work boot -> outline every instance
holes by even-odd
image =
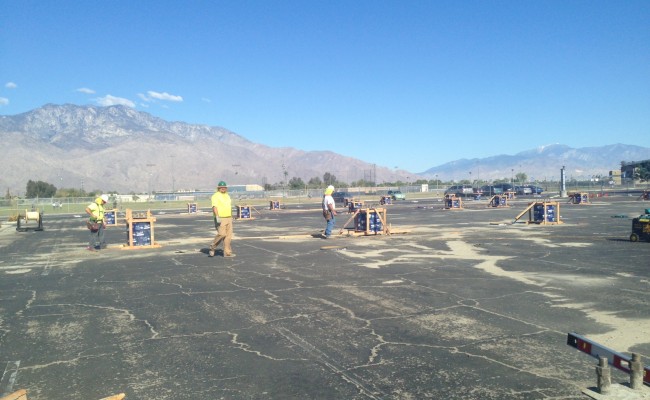
[[[215,253],[214,249],[210,249],[209,252],[209,257],[214,257]]]
[[[224,257],[229,257],[227,258],[234,257],[237,255],[233,253],[227,253],[229,254],[224,254]]]

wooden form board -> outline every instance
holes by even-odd
[[[503,195],[495,195],[489,200],[488,207],[507,207],[508,205],[508,197]]]
[[[21,389],[17,391],[3,397],[0,400],[27,400],[27,392],[25,389]]]
[[[363,201],[359,199],[352,199],[352,200],[348,202],[348,213],[353,213],[357,210],[362,209],[364,206],[364,201]]]
[[[118,210],[116,209],[112,209],[108,210],[104,210],[104,222],[107,227],[112,226],[117,226],[118,220]]]
[[[0,400],[28,400],[27,393],[26,389],[21,389],[13,393],[0,398]],[[119,394],[106,397],[98,400],[122,400],[127,396],[123,393]]]
[[[385,195],[380,197],[380,204],[383,205],[391,205],[392,203],[392,197],[390,196]]]
[[[515,217],[513,223],[517,222],[524,214],[528,213],[529,219],[527,222],[529,224],[533,223],[543,225],[554,225],[563,223],[560,217],[560,202],[531,202],[520,214]]]
[[[348,224],[354,220],[354,224],[353,228],[346,228],[348,229],[356,234],[367,235],[390,234],[390,228],[387,222],[386,208],[363,208],[355,211],[353,215],[349,218],[340,230],[339,234],[342,234]],[[379,222],[381,227],[377,229],[377,222]],[[364,219],[360,222],[359,218]]]
[[[444,203],[445,207],[444,208],[448,210],[458,210],[463,209],[463,203],[462,198],[458,197],[454,195],[446,195],[445,198]]]
[[[253,215],[253,211],[257,212],[257,211],[253,206],[247,205],[239,205],[241,206],[237,206],[237,212],[236,219],[239,220],[252,220],[256,218]]]
[[[127,396],[123,393],[120,393],[120,394],[109,396],[98,400],[121,400],[125,398]]]
[[[130,249],[150,248],[155,247],[161,247],[155,242],[154,227],[156,218],[152,216],[150,210],[148,210],[144,213],[140,213],[134,214],[131,209],[127,209],[126,212],[127,242],[123,248]]]
[[[569,200],[568,202],[572,204],[589,204],[590,202],[588,193],[573,193],[569,194]]]

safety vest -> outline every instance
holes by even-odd
[[[104,218],[104,212],[103,201],[101,198],[97,198],[94,203],[91,203],[88,207],[91,211],[92,215],[90,219],[95,221],[102,222]]]
[[[231,204],[231,200],[230,196],[226,193],[217,192],[212,195],[211,200],[212,207],[216,207],[220,218],[226,218],[232,216]]]

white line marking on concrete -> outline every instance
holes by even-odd
[[[13,386],[15,382],[19,367],[20,363],[20,360],[16,361],[8,361],[0,381],[0,395],[4,396],[13,392]]]

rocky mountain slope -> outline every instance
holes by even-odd
[[[7,188],[13,193],[24,191],[27,180],[43,180],[58,187],[109,190],[115,190],[123,193],[178,189],[212,189],[219,180],[227,180],[230,184],[275,183],[288,179],[299,177],[306,182],[314,176],[322,179],[324,172],[330,172],[342,180],[370,179],[375,176],[377,181],[405,179],[405,177],[386,167],[377,166],[327,151],[307,152],[292,148],[274,148],[254,143],[224,128],[167,121],[125,106],[103,107],[50,104],[20,115],[0,117],[0,140],[8,145],[0,158],[0,168],[4,171],[0,179],[0,190]],[[365,175],[359,176],[359,171],[367,171]]]
[[[322,178],[327,171],[342,181],[348,182],[363,179],[377,182],[439,178],[444,181],[509,179],[521,171],[534,180],[558,180],[561,166],[566,166],[567,178],[583,179],[596,175],[607,175],[609,171],[620,169],[620,161],[634,161],[650,159],[650,148],[619,144],[600,147],[573,148],[560,144],[545,146],[511,155],[500,155],[477,159],[463,159],[437,166],[418,174],[372,164],[324,150],[307,152],[292,148],[275,148],[255,143],[224,128],[167,121],[125,106],[104,107],[50,104],[19,115],[0,116],[0,139],[4,145],[0,157],[0,189],[3,195],[7,189],[14,194],[23,193],[28,180],[41,180],[62,188],[83,188],[87,190],[117,191],[121,193],[157,191],[176,189],[212,189],[219,180],[227,180],[230,184],[277,183],[294,177],[300,177],[305,182],[314,177]]]

